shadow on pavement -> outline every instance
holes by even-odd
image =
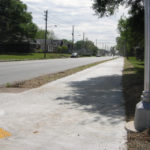
[[[107,116],[112,124],[116,124],[119,120],[116,119],[124,119],[125,114],[124,111],[124,104],[122,90],[121,84],[122,76],[116,75],[112,75],[114,76],[106,76],[87,79],[89,80],[73,82],[69,83],[69,86],[73,89],[73,93],[65,97],[58,97],[57,100],[62,100],[62,103],[59,104],[74,104],[74,108],[73,106],[72,109],[80,109],[80,110],[92,113],[98,114],[97,119],[96,117],[94,121],[98,121],[100,119],[98,116]]]

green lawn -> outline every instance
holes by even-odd
[[[137,59],[133,57],[129,57],[129,60],[125,59],[125,64],[123,74],[123,83],[124,95],[126,107],[126,113],[127,121],[132,120],[134,116],[135,108],[135,106],[140,100],[141,95],[143,90],[144,80],[144,63],[145,62],[136,60]]]
[[[7,55],[3,54],[0,54],[0,61],[4,61],[15,60],[33,60],[40,59],[44,59],[44,54],[42,53],[31,53],[27,54],[12,54],[14,55],[10,54],[5,54]],[[46,57],[47,55],[46,59],[63,58],[67,58],[70,57],[70,54],[63,54],[51,53],[47,53]]]
[[[129,60],[125,59],[125,64],[123,74],[123,91],[125,103],[126,115],[126,119],[127,121],[134,120],[135,109],[136,105],[140,100],[141,102],[141,96],[144,86],[144,63],[145,62],[136,60],[134,57],[129,57]],[[128,150],[150,150],[150,131],[149,129],[141,133],[138,133],[128,132],[128,137],[127,135],[128,140],[127,144],[128,146]]]
[[[139,61],[135,59],[137,58],[133,57],[129,57],[129,62],[133,64],[137,72],[138,71],[139,71],[140,68],[142,72],[144,69],[144,61]]]

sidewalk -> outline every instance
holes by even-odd
[[[123,64],[123,57],[115,60],[104,63],[77,73],[73,75],[55,81],[38,88],[18,94],[12,94],[0,93],[0,127],[9,132],[11,136],[6,138],[0,139],[0,149],[5,150],[126,150],[126,132],[124,128],[125,124],[125,116],[122,91],[121,83]]]

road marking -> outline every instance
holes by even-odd
[[[1,127],[0,130],[0,139],[3,138],[7,138],[5,137],[11,136],[11,134],[3,129]]]

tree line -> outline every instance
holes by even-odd
[[[38,27],[32,20],[32,14],[27,11],[27,5],[25,4],[20,0],[0,0],[0,20],[1,18],[0,25],[0,53],[7,53],[13,52],[22,53],[31,52],[32,50],[31,44],[34,44],[36,38],[37,39],[44,39],[45,37],[45,30],[38,28]],[[50,39],[56,39],[56,37],[53,31],[48,31],[47,34],[47,38]]]
[[[32,14],[27,11],[27,5],[26,5],[20,0],[0,0],[0,19],[1,17],[0,26],[0,53],[10,53],[14,52],[21,53],[25,53],[32,52],[31,42],[32,43],[34,43],[35,39],[44,39],[45,37],[45,30],[38,28],[38,27],[32,20]],[[74,44],[74,49],[79,49],[83,48],[82,44],[94,54],[96,54],[97,47],[95,47],[94,42],[88,40],[84,42],[80,41]],[[67,53],[70,51],[68,50],[72,48],[72,42],[65,39],[64,38],[63,42],[68,43],[64,46],[65,45],[60,45],[58,48],[57,52],[63,52]],[[48,31],[47,34],[47,39],[48,39],[52,40],[57,39],[53,31]]]
[[[106,17],[113,15],[120,5],[122,5],[129,8],[129,12],[128,10],[129,17],[126,17],[122,16],[119,21],[118,25],[118,29],[120,36],[116,38],[117,45],[116,47],[118,51],[119,49],[120,54],[126,56],[128,59],[128,56],[136,56],[137,59],[142,60],[143,60],[144,56],[144,1],[142,0],[98,0],[94,0],[93,7],[93,8],[98,16],[101,17],[108,16]]]

